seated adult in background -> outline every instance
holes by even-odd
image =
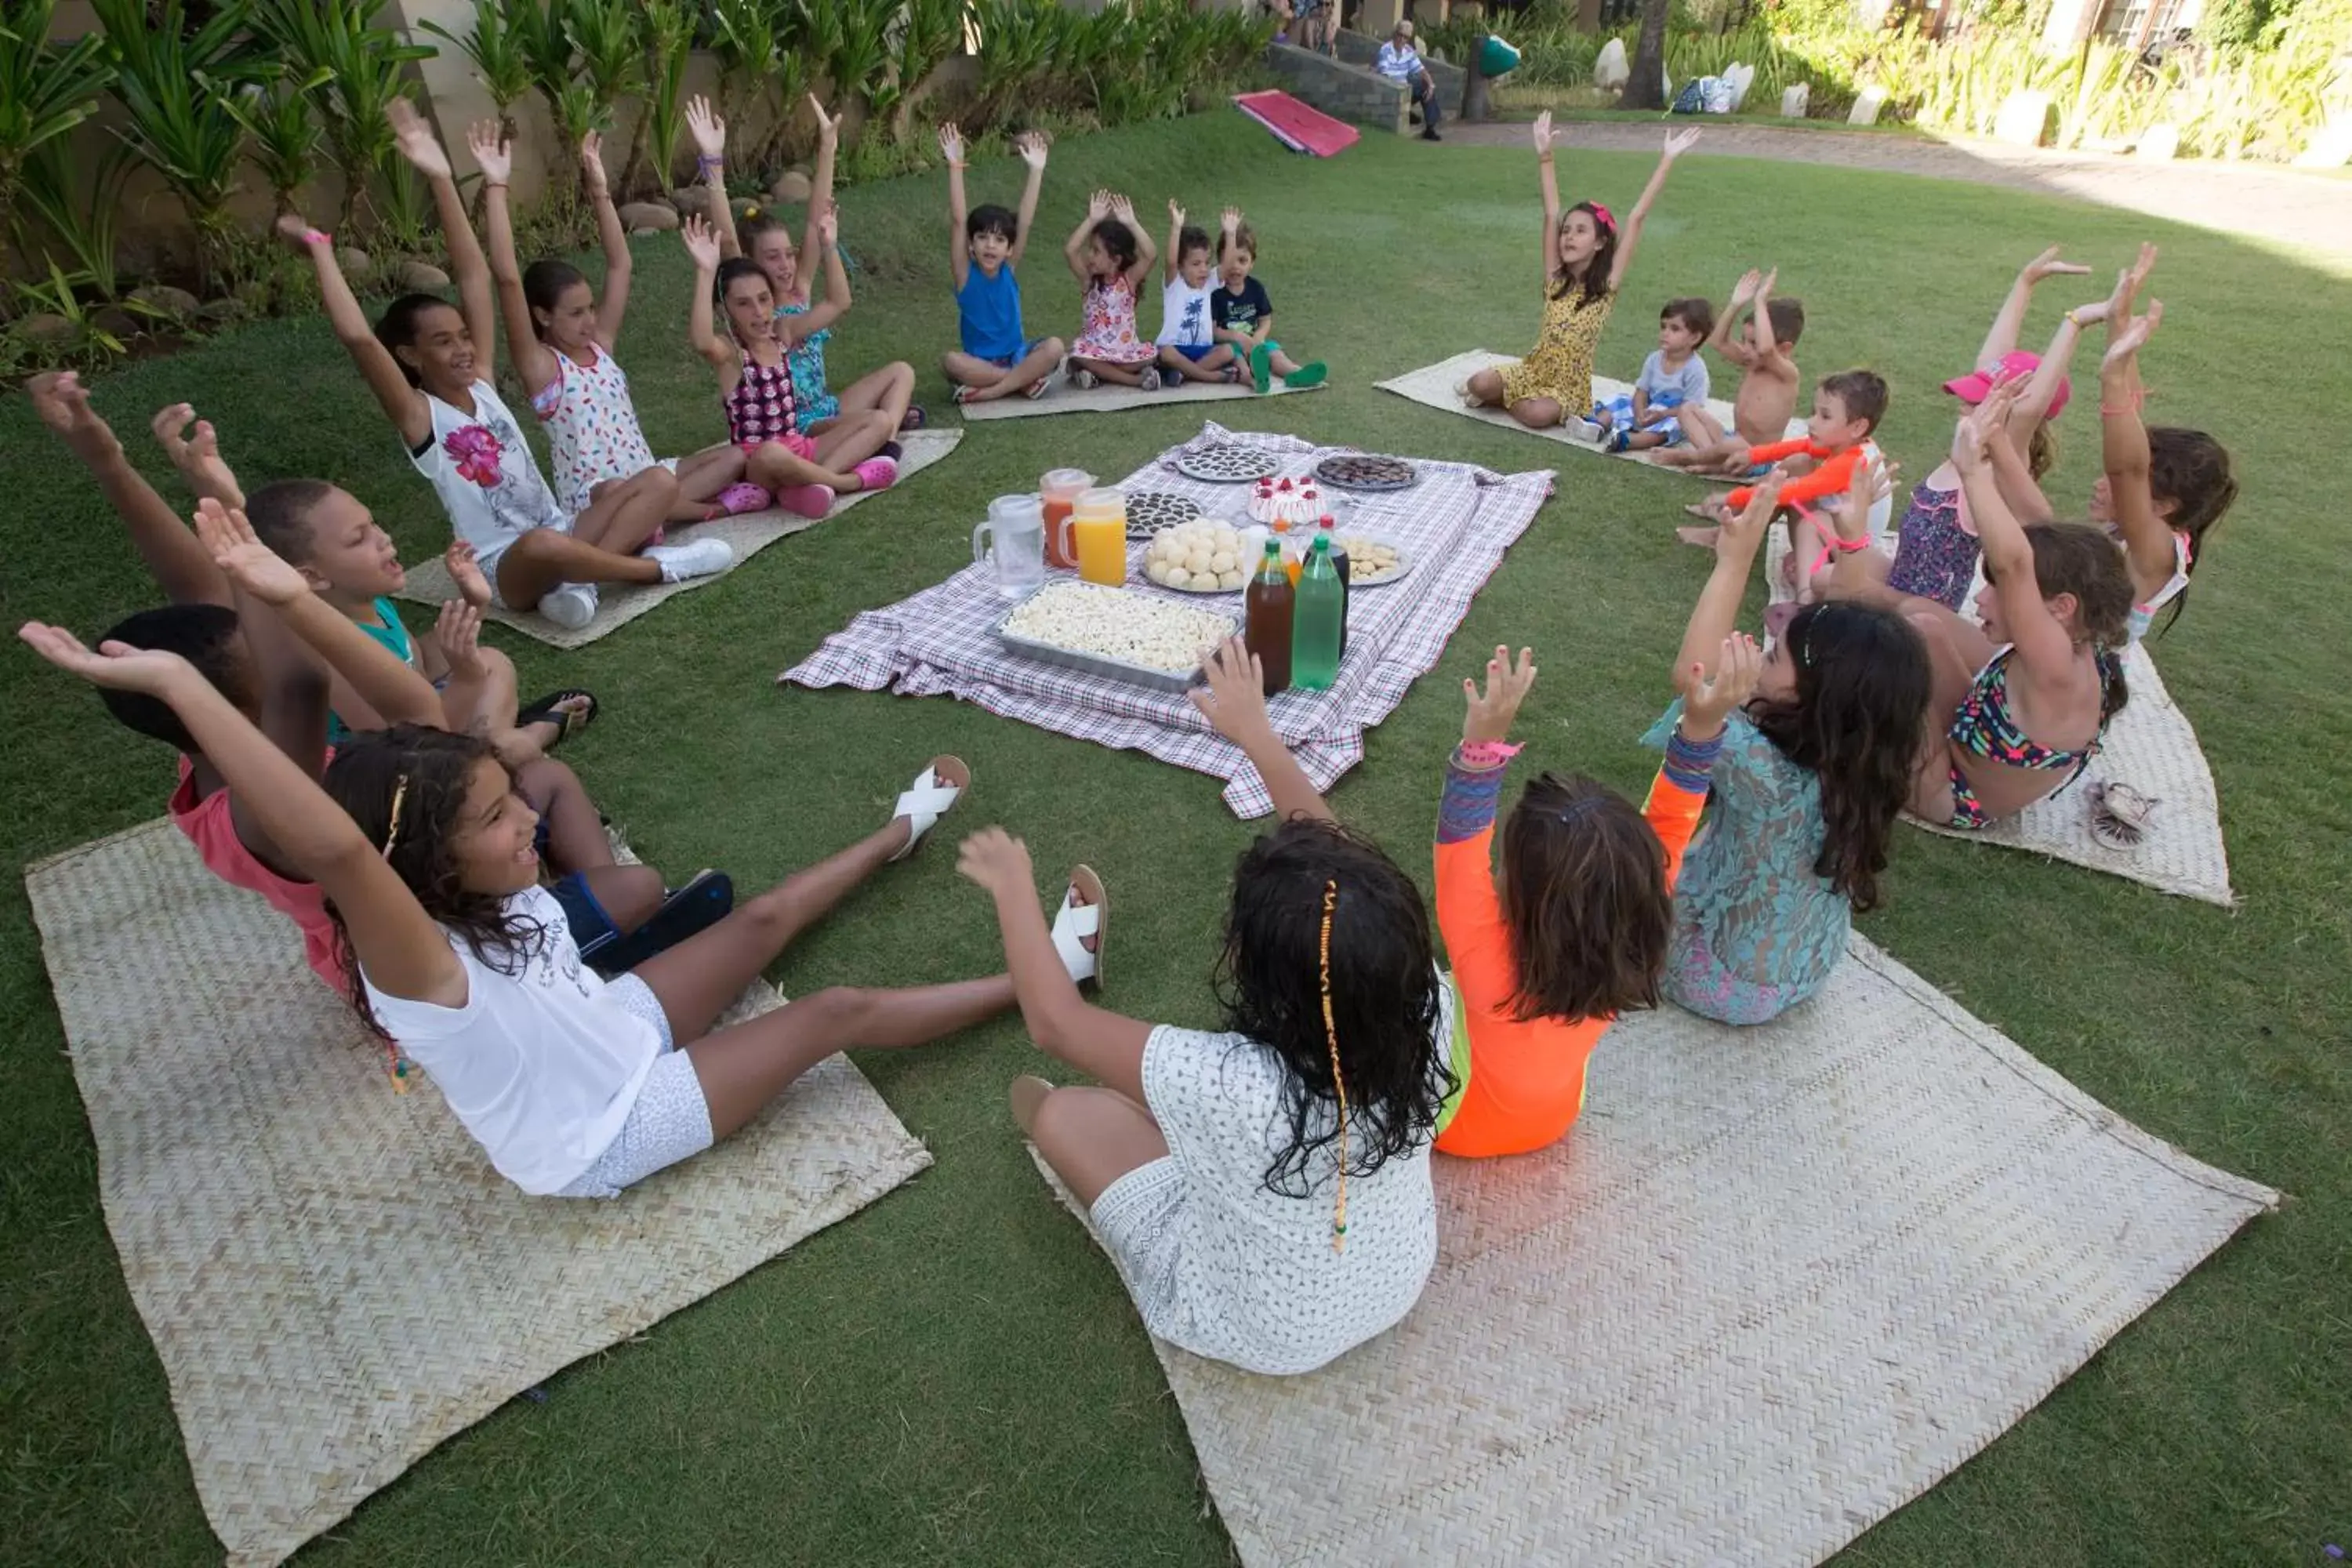
[[[1441,139],[1438,129],[1441,117],[1434,81],[1414,46],[1414,26],[1410,19],[1400,18],[1390,39],[1380,47],[1374,68],[1382,76],[1407,85],[1424,120],[1422,139],[1433,142]]]

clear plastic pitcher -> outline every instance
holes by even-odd
[[[1026,494],[996,497],[990,504],[988,520],[975,527],[972,537],[974,563],[992,563],[997,593],[1007,599],[1020,598],[1043,583],[1045,575],[1045,531],[1040,499]]]

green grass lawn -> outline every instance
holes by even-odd
[[[2204,1159],[2293,1193],[1980,1458],[1851,1549],[1855,1564],[2304,1563],[2352,1533],[2351,856],[2340,428],[2352,376],[2324,325],[2352,319],[2352,283],[2221,235],[1971,185],[1696,156],[1675,174],[1601,353],[1602,370],[1630,375],[1669,296],[1724,292],[1744,267],[1771,263],[1810,310],[1805,369],[1877,366],[1897,394],[1883,440],[1916,478],[1949,440],[1944,379],[1965,368],[2016,264],[2054,238],[2101,268],[2157,230],[2167,323],[2147,360],[2155,415],[2217,429],[2237,451],[2246,488],[2158,661],[2213,763],[2243,908],[2233,914],[2084,871],[1906,830],[1873,938],[2123,1115]],[[1041,1060],[1010,1020],[935,1049],[859,1061],[938,1165],[870,1209],[455,1438],[307,1552],[308,1563],[1222,1564],[1231,1552],[1199,1482],[1177,1408],[1110,1268],[1041,1187],[1003,1105],[1004,1084]],[[986,902],[951,871],[956,831],[999,819],[1029,838],[1043,876],[1081,856],[1103,871],[1119,910],[1113,1005],[1136,1015],[1198,1024],[1232,858],[1249,838],[1209,779],[932,700],[776,688],[772,679],[851,618],[951,573],[987,500],[1065,463],[1117,478],[1198,426],[1174,410],[976,426],[952,461],[574,655],[496,631],[533,689],[582,683],[603,697],[605,716],[565,753],[646,858],[676,871],[717,863],[755,887],[877,825],[921,758],[951,750],[973,764],[978,786],[923,856],[886,874],[774,969],[781,987],[920,982],[977,973],[999,959]],[[1238,115],[1076,138],[1056,151],[1024,282],[1032,331],[1075,331],[1076,301],[1056,247],[1091,188],[1250,210],[1285,342],[1334,365],[1329,393],[1209,410],[1229,424],[1512,470],[1557,466],[1559,489],[1333,803],[1419,868],[1464,675],[1497,640],[1533,644],[1547,671],[1526,717],[1533,760],[1641,788],[1652,764],[1634,739],[1667,698],[1669,661],[1707,563],[1672,539],[1685,483],[1441,415],[1370,388],[1374,380],[1473,346],[1523,349],[1538,322],[1535,170],[1523,150],[1437,149],[1376,134],[1334,163],[1288,157]],[[96,1163],[24,899],[0,898],[0,1542],[13,1563],[214,1563],[156,1357],[131,1303],[96,1199]],[[95,400],[153,473],[147,414],[182,398],[215,421],[245,479],[323,474],[359,493],[417,560],[446,541],[446,524],[321,321],[277,321],[101,379]],[[172,757],[111,726],[93,698],[19,651],[0,652],[0,858],[17,865],[159,814]],[[12,395],[0,407],[7,512],[0,612],[95,630],[158,597],[80,470]],[[889,356],[916,361],[934,417],[952,417],[934,363],[955,329],[943,268],[944,181],[936,174],[845,192],[845,237],[865,270],[832,360],[844,379]],[[669,237],[646,239],[624,356],[656,448],[700,446],[721,434],[714,384],[681,341],[689,268]],[[1564,188],[1627,208],[1651,166],[1643,157],[1566,158]],[[2053,495],[2082,498],[2095,474],[2095,426],[2075,412]],[[1016,163],[975,169],[974,200],[1013,198]],[[2052,287],[2032,330],[2091,290]]]

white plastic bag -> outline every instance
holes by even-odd
[[[1735,62],[1724,71],[1723,79],[1730,92],[1729,112],[1739,112],[1753,82],[1755,73],[1753,67],[1742,62]]]
[[[1622,39],[1612,37],[1603,47],[1596,59],[1593,70],[1593,82],[1596,87],[1604,90],[1615,90],[1622,88],[1630,79],[1630,69]]]

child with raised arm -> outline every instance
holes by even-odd
[[[1436,1260],[1436,1218],[1428,1151],[1440,1109],[1454,1089],[1446,1063],[1453,1026],[1420,889],[1372,843],[1339,825],[1266,721],[1257,663],[1237,637],[1213,654],[1197,703],[1262,773],[1281,820],[1245,851],[1234,872],[1219,977],[1223,1016],[1213,1033],[1126,1017],[1087,1000],[1073,976],[1097,976],[1106,911],[1099,879],[1083,866],[1071,871],[1053,928],[1042,917],[1026,847],[993,827],[965,840],[957,868],[992,897],[1023,1021],[1041,1049],[1096,1081],[1060,1088],[1034,1076],[1016,1079],[1010,1093],[1017,1122],[1084,1210],[1152,1333],[1196,1353],[1266,1375],[1307,1373],[1397,1323],[1417,1300]]]
[[[954,386],[954,400],[960,405],[1014,395],[1043,396],[1050,375],[1062,362],[1066,350],[1060,338],[1029,339],[1024,332],[1016,269],[1032,230],[1047,157],[1047,141],[1041,132],[1024,132],[1013,143],[1028,170],[1017,213],[994,204],[966,209],[964,143],[955,124],[941,125],[938,140],[949,171],[950,214],[950,274],[960,317],[960,349],[942,357],[942,369]]]
[[[1162,382],[1228,383],[1240,380],[1242,368],[1232,343],[1217,341],[1212,305],[1212,257],[1210,237],[1204,230],[1186,224],[1184,209],[1172,199],[1168,203],[1171,219],[1163,279],[1162,321],[1155,343]]]
[[[848,270],[839,245],[820,248],[819,223],[832,206],[840,116],[827,114],[813,92],[808,99],[818,126],[819,142],[803,240],[797,251],[784,221],[771,211],[756,210],[737,222],[728,199],[724,177],[725,124],[699,95],[688,101],[687,122],[697,146],[709,219],[720,239],[722,257],[750,256],[768,277],[780,317],[801,324],[786,334],[796,403],[803,431],[817,437],[842,417],[880,411],[890,416],[894,431],[919,428],[925,422],[922,410],[911,405],[916,373],[907,362],[892,362],[834,393],[827,381],[826,349],[835,324],[853,304]],[[824,300],[816,303],[810,289],[814,266],[803,272],[802,260],[821,255],[824,279]]]
[[[1545,773],[1528,783],[1503,828],[1500,885],[1493,867],[1494,824],[1508,760],[1521,749],[1507,737],[1537,674],[1529,651],[1494,650],[1484,691],[1466,679],[1463,739],[1448,762],[1436,830],[1434,900],[1460,1002],[1454,1071],[1466,1085],[1454,1116],[1440,1121],[1436,1148],[1462,1157],[1501,1156],[1543,1148],[1565,1136],[1583,1109],[1588,1059],[1619,1012],[1655,1006],[1675,930],[1673,895],[1677,871],[1701,814],[1727,714],[1744,704],[1754,689],[1761,658],[1752,639],[1732,635],[1720,645],[1712,671],[1695,664],[1676,673],[1687,701],[1666,757],[1640,810],[1593,779]]]
[[[357,982],[351,1000],[363,1022],[432,1076],[448,1105],[503,1177],[531,1196],[610,1197],[740,1130],[800,1075],[843,1048],[909,1047],[940,1039],[1010,1006],[1013,987],[1003,976],[905,990],[820,989],[740,1026],[714,1027],[721,1015],[791,941],[882,864],[910,850],[970,776],[949,758],[927,767],[885,827],[754,899],[718,923],[610,982],[584,963],[565,911],[538,883],[534,813],[482,742],[408,727],[365,738],[337,756],[323,790],[180,658],[108,641],[94,655],[60,628],[28,624],[19,636],[60,668],[170,710],[256,812],[291,865],[322,889]]]
[[[1927,820],[1968,830],[1990,826],[2067,786],[2088,766],[2128,694],[2117,652],[2126,645],[2134,590],[2121,553],[2105,530],[2081,523],[2021,523],[2004,501],[1994,465],[2021,461],[2001,432],[2016,398],[2016,383],[2001,383],[1958,423],[1951,454],[1985,549],[1985,584],[1975,601],[1980,626],[1934,602],[1895,595],[1850,554],[1842,557],[1831,591],[1894,608],[1921,630],[1933,659],[1933,683],[1925,712],[1936,741],[1916,756],[1908,808]],[[1864,531],[1857,495],[1832,516],[1841,533],[1851,540]]]
[[[1222,216],[1217,257],[1221,286],[1211,292],[1216,339],[1231,345],[1247,367],[1253,384],[1260,394],[1270,390],[1274,377],[1280,376],[1286,388],[1304,389],[1323,384],[1328,373],[1323,362],[1297,363],[1273,336],[1274,314],[1266,289],[1253,274],[1258,239],[1238,208],[1225,207]]]
[[[459,540],[470,545],[499,605],[539,613],[567,629],[584,626],[596,613],[598,583],[654,584],[722,569],[711,540],[688,547],[656,546],[638,553],[607,546],[622,521],[619,493],[609,493],[576,517],[563,510],[541,474],[519,423],[498,394],[490,376],[495,315],[488,267],[441,150],[409,122],[414,109],[397,99],[389,110],[404,151],[426,174],[446,241],[461,308],[432,294],[410,293],[394,300],[373,330],[341,270],[331,237],[291,214],[278,219],[278,231],[311,258],[329,321],[402,438],[412,465],[432,484]],[[499,142],[496,127],[476,127],[476,140],[494,149]]]
[[[1727,432],[1702,404],[1682,415],[1687,444],[1657,449],[1651,454],[1652,463],[1749,479],[1759,479],[1769,467],[1752,462],[1748,447],[1781,441],[1800,394],[1800,374],[1791,354],[1806,322],[1801,301],[1771,293],[1778,268],[1767,273],[1750,269],[1736,284],[1726,310],[1717,318],[1707,345],[1742,371],[1742,381],[1735,397],[1733,427]]]
[[[1544,430],[1575,418],[1586,439],[1599,439],[1598,430],[1580,417],[1592,405],[1591,374],[1595,349],[1637,250],[1643,224],[1676,160],[1700,139],[1696,129],[1669,132],[1660,161],[1622,226],[1604,205],[1586,199],[1562,212],[1555,171],[1551,117],[1548,110],[1537,117],[1532,137],[1538,158],[1544,209],[1539,251],[1546,309],[1538,342],[1523,360],[1476,373],[1458,391],[1472,406],[1501,407],[1523,426]]]
[[[1156,391],[1160,383],[1155,345],[1140,338],[1136,303],[1158,251],[1140,225],[1127,196],[1100,189],[1090,198],[1087,212],[1065,243],[1066,261],[1082,287],[1082,330],[1069,350],[1068,376],[1072,385],[1085,391],[1104,381]]]
[[[358,498],[321,479],[289,479],[266,485],[248,497],[219,453],[216,431],[187,404],[161,409],[150,424],[159,444],[194,494],[246,514],[265,543],[301,573],[315,593],[402,661],[420,670],[441,694],[447,727],[486,735],[515,766],[527,763],[593,720],[593,696],[572,689],[555,693],[523,709],[517,701],[516,670],[506,654],[476,643],[480,611],[491,602],[488,587],[466,544],[453,541],[444,559],[462,598],[444,607],[444,623],[413,638],[392,598],[406,582],[391,541]],[[329,741],[339,742],[354,731],[382,728],[383,721],[346,679],[331,669]],[[85,412],[87,395],[69,381],[36,391],[36,400],[69,397]],[[454,647],[441,634],[450,625],[465,627],[465,647]],[[449,614],[459,606],[470,613],[453,621]]]
[[[600,503],[610,507],[610,521],[596,531],[600,544],[625,552],[661,542],[666,524],[696,522],[765,507],[767,499],[743,481],[742,454],[722,444],[684,459],[656,459],[640,426],[625,374],[614,355],[632,286],[633,258],[608,187],[598,133],[590,132],[577,150],[606,261],[602,300],[578,268],[561,259],[542,258],[523,268],[515,246],[509,198],[511,151],[505,140],[477,127],[467,147],[482,171],[489,259],[512,363],[550,442],[554,491],[559,506],[583,521]],[[732,552],[709,541],[697,546],[723,570]]]
[[[1631,391],[1595,406],[1591,420],[1602,433],[1607,449],[1614,454],[1673,445],[1685,438],[1679,412],[1688,405],[1704,409],[1710,395],[1709,374],[1699,350],[1713,330],[1714,313],[1710,302],[1698,297],[1672,300],[1661,310],[1657,349],[1646,357]]]
[[[718,234],[698,217],[688,218],[680,236],[697,268],[690,305],[689,343],[717,373],[730,440],[744,455],[751,481],[774,492],[778,505],[805,517],[823,518],[840,495],[887,489],[897,480],[899,449],[891,437],[890,416],[878,410],[837,418],[822,437],[811,437],[800,426],[784,337],[811,318],[780,317],[767,276],[756,262],[740,256],[722,261]],[[831,212],[819,220],[820,243],[830,250],[835,240]],[[724,310],[729,331],[722,337],[714,330],[714,308]]]
[[[1675,930],[1662,989],[1668,999],[1704,1016],[1739,1026],[1767,1021],[1815,994],[1844,952],[1853,911],[1875,906],[1897,816],[1924,745],[1933,667],[1920,632],[1897,610],[1847,603],[1821,603],[1766,617],[1777,635],[1759,670],[1752,699],[1728,712],[1706,784],[1712,816],[1685,856],[1675,894]],[[1780,502],[1778,477],[1767,477],[1744,510],[1728,517],[1719,531],[1715,566],[1696,604],[1675,668],[1679,678],[1732,637],[1765,531]],[[1643,739],[1675,764],[1675,735],[1696,701],[1685,691]],[[1875,479],[1859,476],[1854,528],[1862,530]]]

